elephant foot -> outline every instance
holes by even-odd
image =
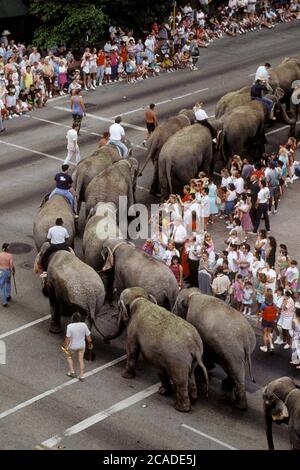
[[[180,401],[179,403],[178,400],[175,404],[175,408],[177,411],[184,412],[189,412],[191,410],[191,406],[190,401],[184,402]]]
[[[246,410],[247,408],[247,404],[246,400],[236,400],[234,401],[233,402],[233,406],[238,409],[241,410]]]
[[[63,330],[60,324],[54,323],[50,325],[49,332],[53,333],[54,334],[58,334],[62,332]]]
[[[125,370],[123,374],[122,373],[122,377],[127,379],[131,379],[135,377],[135,372],[133,371]]]
[[[161,385],[158,392],[160,392],[158,393],[164,396],[170,396],[172,394],[173,390],[169,388],[164,387],[166,386]]]
[[[226,378],[222,380],[222,389],[226,391],[232,391],[233,387],[233,383],[231,378],[230,377],[226,377]]]

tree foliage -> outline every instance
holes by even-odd
[[[79,46],[84,43],[88,32],[90,42],[95,42],[100,39],[106,29],[107,23],[107,19],[101,8],[102,0],[89,1],[83,0],[79,3],[69,0],[59,1],[61,0],[30,0],[30,13],[38,19],[42,24],[35,30],[33,40],[35,45],[39,47],[51,47],[55,45],[65,45]]]

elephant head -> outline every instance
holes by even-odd
[[[282,377],[269,383],[265,388],[263,392],[263,402],[268,446],[270,450],[274,450],[274,447],[272,433],[272,422],[274,421],[279,424],[283,422],[287,423],[289,419],[289,411],[287,405],[287,400],[291,392],[297,388],[299,388],[291,378],[287,377]]]
[[[177,114],[181,115],[185,115],[189,120],[190,122],[190,124],[194,124],[196,121],[196,119],[194,111],[191,109],[183,109]]]
[[[132,288],[128,288],[123,291],[120,296],[120,299],[118,303],[119,316],[118,319],[118,330],[113,334],[106,337],[104,341],[106,342],[117,337],[121,335],[130,320],[131,310],[135,303],[138,299],[142,299],[149,300],[157,305],[156,299],[152,295],[147,293],[145,289],[138,287],[134,287]]]
[[[173,312],[182,318],[186,319],[188,309],[189,305],[189,302],[191,295],[195,294],[199,294],[199,289],[195,288],[188,288],[180,291],[178,295],[173,308]]]

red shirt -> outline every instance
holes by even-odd
[[[105,53],[103,52],[99,52],[97,56],[97,66],[101,66],[105,65],[106,60],[105,55]]]

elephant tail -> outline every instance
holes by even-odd
[[[104,338],[106,336],[98,327],[96,323],[95,314],[96,310],[96,306],[94,306],[89,308],[89,312],[92,325],[93,325],[98,333]]]
[[[253,383],[257,383],[256,382],[253,375],[252,368],[251,354],[250,351],[246,350],[245,351],[245,358],[248,366],[249,374],[250,377]]]
[[[194,358],[197,362],[199,366],[203,372],[205,378],[206,388],[206,397],[208,397],[208,388],[209,382],[207,370],[202,360],[201,353],[200,355],[200,350],[197,350],[194,355]]]

